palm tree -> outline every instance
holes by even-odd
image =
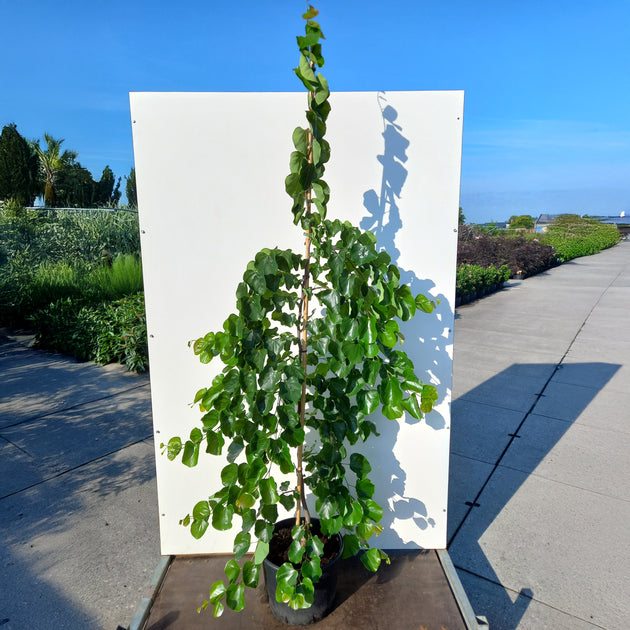
[[[65,151],[61,154],[61,145],[65,139],[56,139],[48,133],[44,133],[44,138],[46,142],[47,146],[45,150],[41,148],[38,141],[35,144],[35,149],[39,158],[40,164],[40,170],[45,181],[44,186],[44,198],[46,207],[54,207],[56,194],[55,186],[55,182],[57,174],[63,167],[72,163],[77,158],[77,153],[73,151]]]

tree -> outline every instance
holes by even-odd
[[[465,224],[466,222],[466,216],[464,215],[462,207],[459,207],[459,211],[458,224],[460,226]]]
[[[119,177],[116,184],[111,196],[110,205],[113,207],[118,207],[121,196],[120,186],[121,182],[121,178]]]
[[[509,225],[509,229],[533,229],[535,225],[535,220],[533,216],[527,215],[520,215],[518,216],[514,215],[510,218]]]
[[[127,202],[130,207],[137,208],[138,204],[137,197],[136,183],[135,168],[132,166],[129,176],[125,176],[126,180],[126,190]]]
[[[72,164],[77,157],[77,153],[73,151],[65,151],[61,154],[61,144],[65,141],[62,139],[56,139],[51,135],[45,132],[44,136],[47,146],[45,150],[41,148],[38,140],[34,146],[40,162],[40,168],[44,181],[44,198],[46,207],[54,207],[56,202],[56,188],[57,176],[64,166]]]
[[[115,182],[115,177],[113,172],[109,166],[107,165],[103,170],[100,180],[95,185],[95,192],[94,203],[98,206],[107,206],[111,205]]]
[[[67,207],[88,207],[96,205],[95,198],[97,182],[95,182],[89,170],[73,159],[59,170],[56,176],[55,185],[55,204]]]
[[[18,132],[15,123],[3,127],[0,137],[0,198],[5,200],[12,199],[22,206],[31,206],[39,191],[38,168],[37,156],[31,146]]]

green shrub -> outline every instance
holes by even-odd
[[[101,299],[112,300],[137,293],[143,289],[142,265],[139,258],[131,254],[121,254],[112,260],[112,265],[102,265],[91,274],[89,281],[92,289]]]
[[[102,315],[101,325],[97,334],[95,355],[93,359],[102,364],[117,362],[124,364],[129,371],[144,372],[148,367],[148,352],[144,293],[140,292],[135,295],[123,298],[115,302],[105,305]]]
[[[480,230],[474,226],[462,226],[459,231],[457,261],[458,265],[463,264],[476,265],[487,269],[492,265],[498,268],[506,264],[510,269],[511,275],[519,275],[524,277],[538,273],[556,265],[557,259],[555,250],[548,244],[543,243],[533,234],[524,235],[513,231],[488,233]]]
[[[616,226],[602,223],[594,219],[582,218],[577,215],[560,215],[556,220],[553,225],[549,227],[547,233],[543,236],[544,242],[554,247],[560,260],[564,262],[578,257],[594,254],[617,243],[620,237]]]
[[[501,285],[510,278],[510,270],[506,264],[497,269],[493,264],[489,267],[483,267],[478,265],[462,264],[457,266],[456,281],[456,296],[461,297],[469,295],[476,292],[492,289],[498,285]]]
[[[95,355],[95,341],[99,328],[99,312],[103,308],[99,306],[84,306],[82,301],[71,297],[67,297],[58,300],[34,312],[29,318],[32,327],[37,331],[36,342],[38,346],[64,353],[70,354],[81,360],[93,360]]]
[[[104,364],[115,362],[123,363],[129,371],[144,372],[148,366],[148,356],[144,294],[140,292],[134,295],[112,302],[86,305],[83,300],[70,297],[63,298],[38,310],[29,318],[32,325],[37,331],[37,346],[71,354],[80,359],[91,360]]]
[[[55,263],[44,262],[38,266],[28,284],[24,289],[28,297],[30,307],[33,312],[40,308],[64,298],[79,298],[85,295],[88,288],[85,266],[80,264],[62,261]]]

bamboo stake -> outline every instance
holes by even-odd
[[[302,285],[302,303],[300,323],[298,327],[299,337],[299,351],[304,374],[302,385],[301,399],[298,406],[301,427],[305,429],[306,388],[307,374],[307,345],[308,341],[307,332],[309,299],[308,292],[310,281],[310,256],[312,240],[310,225],[306,232],[305,243],[305,264]],[[298,445],[297,450],[297,487],[300,497],[296,512],[296,525],[300,525],[303,510],[306,526],[310,526],[311,518],[306,502],[303,478],[303,445]],[[307,160],[309,164],[313,164],[313,135],[312,128],[309,123],[308,142],[308,151]],[[305,191],[306,213],[307,218],[311,214],[312,196],[312,189]],[[315,94],[310,91],[309,110]],[[315,65],[310,62],[311,68]]]

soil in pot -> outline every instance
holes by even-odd
[[[276,600],[276,574],[278,569],[283,563],[288,561],[288,553],[292,540],[291,531],[295,523],[294,519],[286,519],[276,524],[273,536],[270,542],[270,552],[263,564],[267,593],[272,614],[281,621],[290,625],[308,625],[319,621],[331,611],[337,587],[338,562],[343,550],[343,540],[340,534],[328,537],[321,534],[319,520],[313,519],[311,525],[313,532],[318,535],[324,544],[324,553],[321,560],[322,574],[320,579],[314,586],[314,601],[310,608],[306,609],[294,610],[286,604]]]

